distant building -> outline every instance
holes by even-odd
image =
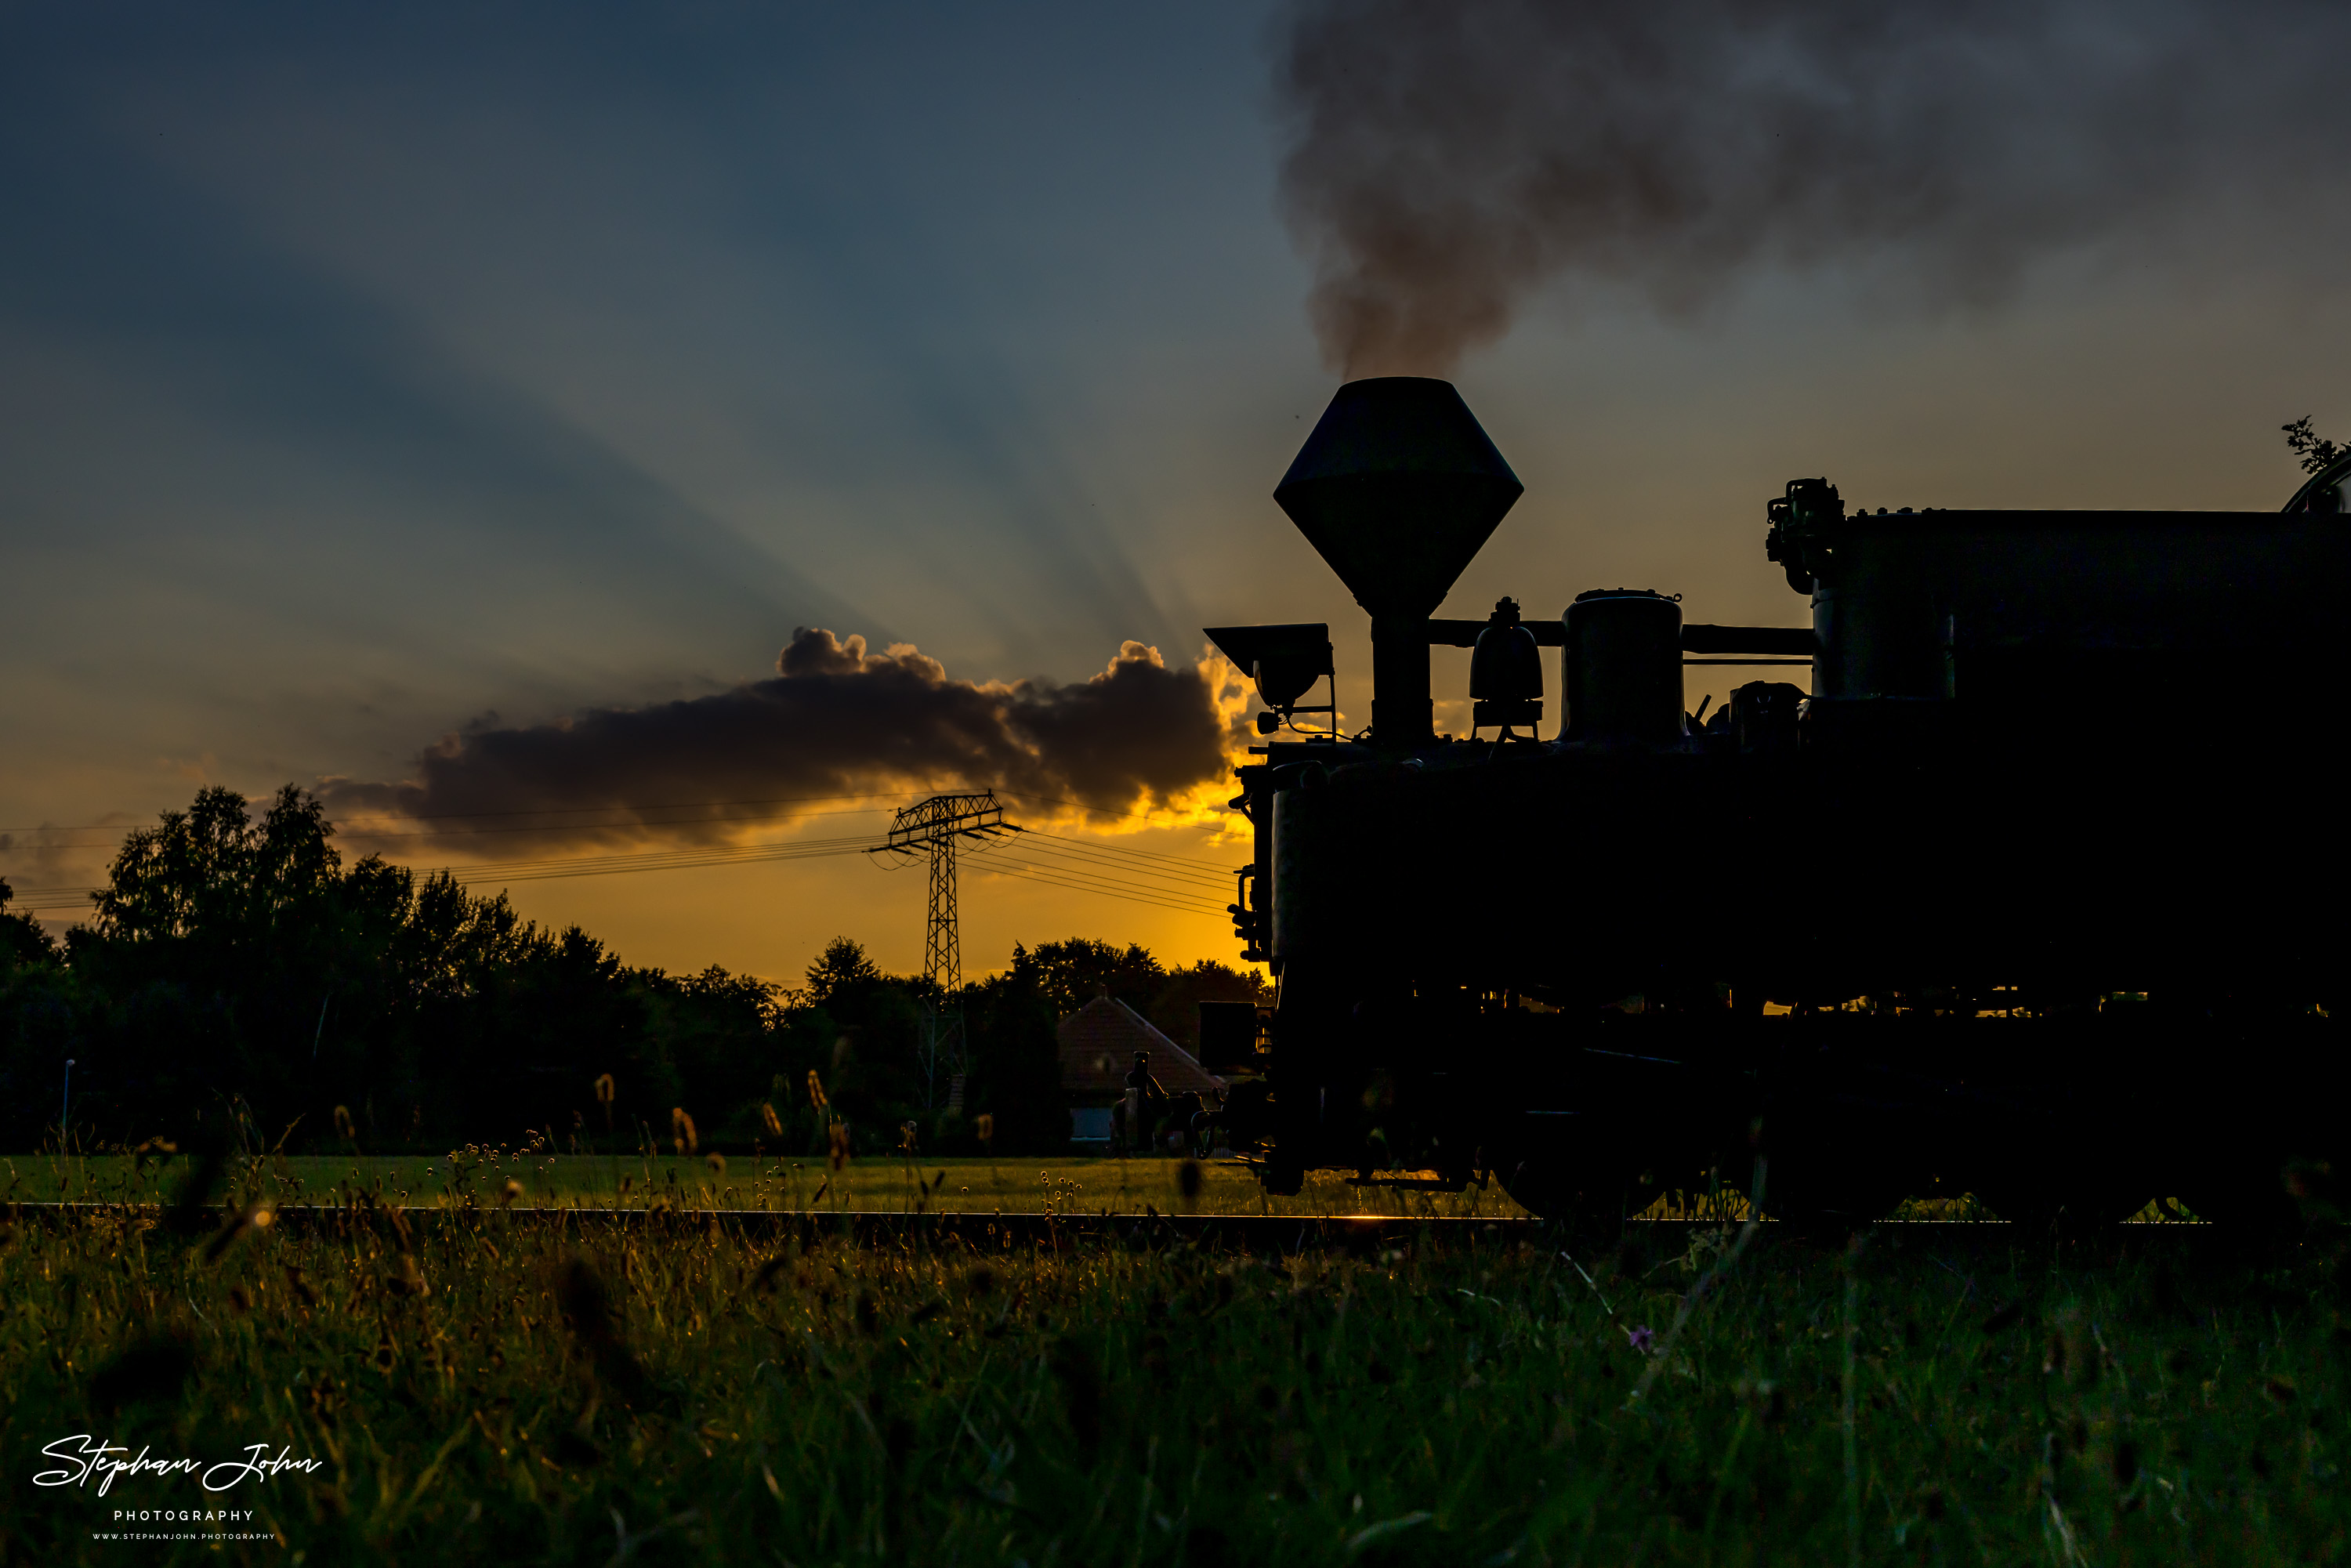
[[[1058,1034],[1061,1079],[1071,1109],[1073,1143],[1082,1148],[1107,1149],[1112,1142],[1113,1111],[1125,1092],[1125,1080],[1136,1051],[1148,1051],[1152,1075],[1170,1095],[1221,1093],[1225,1081],[1205,1071],[1196,1059],[1123,1002],[1103,995],[1060,1021]]]

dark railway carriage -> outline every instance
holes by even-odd
[[[1249,956],[1269,960],[1280,987],[1261,1053],[1216,1065],[1263,1073],[1233,1113],[1280,1190],[1311,1168],[1435,1168],[1455,1183],[1490,1171],[1534,1207],[1613,1218],[1666,1189],[1750,1188],[1761,1153],[1769,1209],[1810,1223],[1864,1223],[1908,1196],[1973,1191],[2010,1218],[2103,1225],[2161,1198],[2245,1226],[2286,1217],[2289,1192],[2324,1179],[2339,1136],[2345,929],[2343,717],[2307,699],[2351,601],[2351,526],[2331,472],[2275,513],[1955,511],[1849,514],[1825,480],[1796,480],[1770,506],[1765,553],[1811,604],[1810,627],[1750,628],[1687,622],[1677,597],[1620,589],[1582,594],[1557,622],[1524,621],[1509,600],[1485,623],[1430,618],[1520,487],[1448,382],[1388,377],[1343,386],[1275,496],[1372,615],[1374,722],[1363,735],[1318,734],[1304,698],[1332,666],[1323,626],[1211,629],[1269,702],[1262,758],[1239,772],[1257,848],[1235,915]],[[1428,647],[1472,645],[1473,737],[1431,734]],[[1720,710],[1683,712],[1684,663],[1756,665]],[[1553,659],[1565,710],[1555,739],[1533,739]]]

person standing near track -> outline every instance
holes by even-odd
[[[1158,1106],[1167,1100],[1166,1092],[1153,1078],[1149,1069],[1149,1052],[1144,1050],[1135,1050],[1133,1059],[1134,1065],[1124,1078],[1125,1093],[1122,1104],[1127,1147],[1138,1152],[1144,1147]]]

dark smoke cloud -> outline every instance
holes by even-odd
[[[677,813],[652,809],[690,802],[756,802],[861,791],[1001,787],[1116,810],[1167,801],[1223,773],[1228,723],[1203,671],[1165,665],[1155,650],[1130,640],[1102,673],[1078,684],[980,684],[947,678],[944,666],[908,645],[868,654],[863,638],[802,628],[778,657],[777,676],[715,695],[638,708],[594,710],[559,723],[525,727],[478,727],[449,737],[422,755],[414,780],[390,784],[329,779],[319,789],[330,810],[424,818],[451,834],[479,827],[490,814],[580,810],[596,818],[568,836],[601,839],[677,823]],[[717,834],[728,820],[725,813],[685,830]],[[743,806],[740,819],[768,814],[759,806]]]
[[[2200,245],[2229,225],[2255,242],[2294,232],[2276,217],[2307,215],[2303,242],[2335,237],[2347,139],[2337,79],[2351,40],[2351,7],[2292,0],[1958,0],[1931,5],[1851,0],[1299,0],[1288,20],[1276,88],[1294,136],[1280,183],[1285,215],[1317,270],[1311,310],[1327,358],[1343,374],[1447,373],[1463,352],[1499,338],[1529,291],[1557,277],[1630,281],[1669,312],[1706,304],[1752,267],[1855,266],[1924,304],[1997,300],[2037,258],[2080,245]]]

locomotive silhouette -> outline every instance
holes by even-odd
[[[2105,1226],[2158,1201],[2247,1228],[2281,1221],[2339,1142],[2345,967],[2344,715],[2310,698],[2351,603],[2351,530],[2338,464],[2278,512],[1936,510],[1850,514],[1825,479],[1797,479],[1769,505],[1764,555],[1810,602],[1810,626],[1749,628],[1686,621],[1678,596],[1618,588],[1582,593],[1553,621],[1503,601],[1483,622],[1431,616],[1522,487],[1449,382],[1384,377],[1343,385],[1273,495],[1372,617],[1372,724],[1343,737],[1332,705],[1303,701],[1334,669],[1326,625],[1209,628],[1208,636],[1258,683],[1267,742],[1238,774],[1256,849],[1232,911],[1246,952],[1277,975],[1274,1009],[1217,1009],[1203,1023],[1207,1066],[1244,1076],[1226,1115],[1273,1191],[1296,1191],[1306,1170],[1433,1170],[1445,1186],[1492,1176],[1537,1212],[1615,1219],[1668,1192],[1758,1192],[1771,1215],[1823,1227],[1869,1223],[1910,1197],[1973,1192],[1998,1215],[2026,1225]],[[1432,733],[1429,646],[1471,646],[1469,738]],[[1684,712],[1685,663],[1759,665],[1712,714]],[[1553,648],[1564,722],[1539,738]]]

